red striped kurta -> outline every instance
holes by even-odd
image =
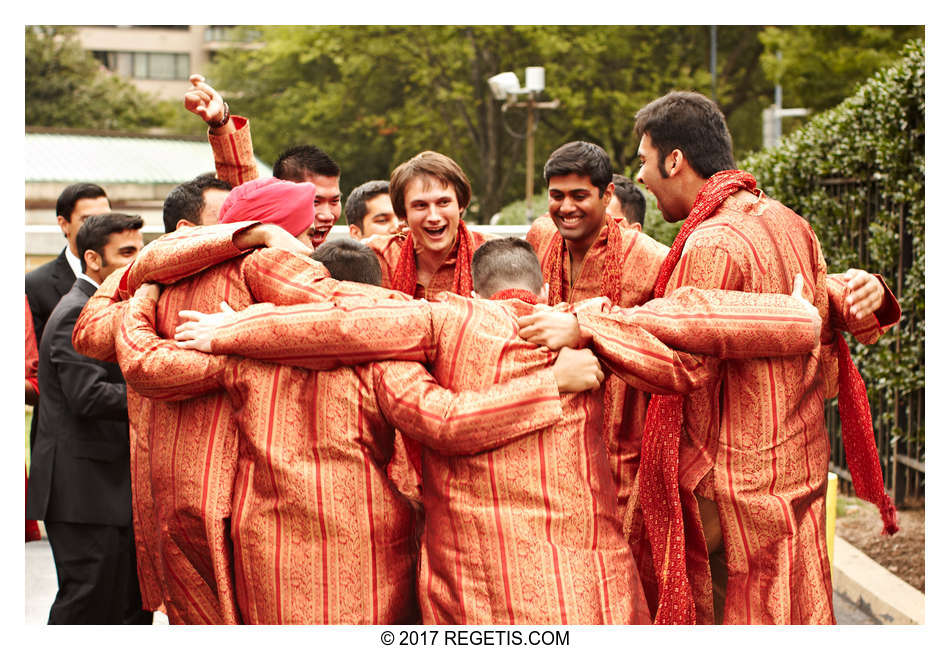
[[[411,623],[417,615],[414,593],[415,561],[410,545],[411,509],[386,477],[385,467],[392,453],[393,424],[442,454],[477,452],[558,420],[562,413],[552,372],[548,369],[476,392],[455,394],[439,387],[419,363],[390,362],[319,372],[184,351],[157,337],[151,322],[155,308],[150,300],[135,297],[119,346],[119,360],[130,383],[152,397],[178,399],[209,389],[209,380],[226,387],[237,408],[241,439],[232,531],[235,544],[235,573],[242,614],[246,623],[347,624]],[[482,426],[488,416],[495,426]]]
[[[684,431],[680,446],[680,482],[686,516],[687,562],[700,622],[713,622],[710,569],[693,492],[715,500],[719,510],[728,575],[723,622],[756,624],[833,623],[831,580],[825,541],[825,500],[829,447],[823,412],[827,368],[818,349],[806,355],[721,361],[717,380],[685,396]],[[797,272],[805,277],[805,296],[815,303],[823,319],[822,341],[831,342],[831,327],[825,265],[816,237],[806,222],[778,202],[765,198],[753,201],[732,196],[692,234],[671,277],[668,290],[687,285],[762,293],[788,293]],[[878,322],[872,314],[864,323],[846,322],[850,331],[860,331],[866,343],[876,339],[881,330],[869,324]]]
[[[601,429],[600,394],[591,392],[560,397],[564,417],[556,425],[488,452],[467,456],[446,456],[427,449],[423,451],[423,502],[426,514],[418,587],[424,623],[611,624],[646,623],[650,620],[629,547],[623,537]],[[290,307],[276,313],[268,306],[253,307],[235,324],[224,329],[214,343],[215,352],[245,351],[254,340],[253,353],[267,359],[316,367],[338,360],[359,361],[397,347],[426,350],[432,374],[442,385],[456,389],[481,389],[551,363],[553,355],[523,341],[517,334],[516,318],[533,309],[520,301],[496,303],[443,294],[439,303],[387,303],[359,310],[332,310],[319,305]],[[485,417],[483,427],[495,428],[492,418]]]

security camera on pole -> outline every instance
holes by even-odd
[[[505,102],[500,109],[505,113],[510,107],[527,108],[526,153],[526,223],[532,223],[532,214],[531,204],[533,195],[534,145],[534,132],[536,128],[534,118],[534,109],[553,109],[559,107],[559,100],[544,102],[535,101],[535,95],[545,89],[544,68],[539,65],[525,68],[525,87],[521,88],[516,74],[508,71],[492,76],[488,81],[495,98]],[[519,95],[528,95],[525,101],[516,101]]]

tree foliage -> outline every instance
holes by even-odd
[[[853,345],[856,361],[866,379],[872,402],[885,405],[876,414],[888,428],[900,429],[902,415],[895,413],[894,395],[905,397],[924,388],[925,273],[924,152],[925,71],[923,41],[913,41],[903,49],[903,59],[876,74],[840,105],[813,118],[806,126],[783,139],[776,148],[754,155],[741,164],[756,176],[764,191],[809,219],[821,243],[830,271],[839,272],[853,266],[880,272],[897,294],[903,313],[900,325],[887,333],[875,346]]]
[[[27,126],[43,126],[117,130],[149,128],[161,125],[169,113],[158,106],[157,99],[138,90],[129,83],[100,69],[100,65],[92,55],[81,48],[74,29],[68,27],[27,25],[25,29],[25,121]]]
[[[394,166],[424,149],[436,149],[456,159],[472,180],[475,198],[468,214],[475,221],[485,222],[505,204],[523,197],[526,113],[516,107],[504,112],[490,93],[487,78],[508,69],[522,77],[525,66],[544,65],[547,85],[539,100],[559,99],[558,109],[538,111],[535,139],[535,187],[543,187],[542,163],[554,148],[573,139],[587,139],[605,147],[618,173],[635,173],[637,143],[633,136],[635,114],[646,102],[673,89],[690,89],[713,94],[710,60],[711,30],[709,26],[435,26],[260,26],[259,48],[224,51],[207,77],[225,93],[233,111],[253,118],[256,149],[269,162],[291,143],[309,142],[325,148],[343,167],[343,192],[366,180],[387,177]],[[793,44],[797,28],[770,28],[771,40],[764,38],[761,26],[720,26],[717,30],[716,98],[728,119],[738,156],[757,150],[761,141],[761,111],[772,102],[772,80],[766,75],[767,49],[788,31]],[[847,46],[880,49],[885,40],[892,50],[908,30],[881,28]],[[845,79],[830,78],[829,87],[851,87],[857,67]],[[793,65],[797,56],[790,46],[784,64]]]
[[[904,43],[913,39],[923,39],[925,27],[910,25],[880,26],[858,25],[812,25],[804,26],[767,27],[758,35],[765,48],[761,58],[761,65],[769,82],[783,86],[784,105],[806,107],[818,112],[833,107],[849,96],[874,73],[899,58]]]

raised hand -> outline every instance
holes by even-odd
[[[189,77],[192,86],[184,95],[184,105],[187,110],[199,116],[207,123],[215,123],[224,118],[224,101],[219,92],[205,82],[205,78],[198,74],[194,74]]]

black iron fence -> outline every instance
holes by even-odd
[[[906,204],[895,204],[881,197],[876,182],[856,179],[822,179],[818,184],[836,210],[850,220],[849,227],[842,229],[844,241],[823,242],[823,247],[842,246],[856,252],[859,266],[882,274],[891,283],[891,288],[899,301],[904,293],[906,273],[913,262],[916,242],[905,227]],[[866,373],[862,372],[867,383],[877,445],[886,486],[898,505],[923,500],[925,487],[925,451],[924,430],[925,388],[902,392],[894,386],[875,386]],[[900,247],[892,268],[873,268],[868,249],[870,226],[883,214],[889,215],[888,222],[892,222],[893,215],[899,215],[897,238]],[[844,490],[849,490],[851,478],[846,465],[836,400],[826,406],[826,419],[831,441],[830,469],[847,482]],[[906,311],[896,329],[905,329],[907,334],[924,336],[914,310]],[[903,358],[901,352],[901,337],[896,333],[887,340],[895,363],[917,363],[917,359]]]

